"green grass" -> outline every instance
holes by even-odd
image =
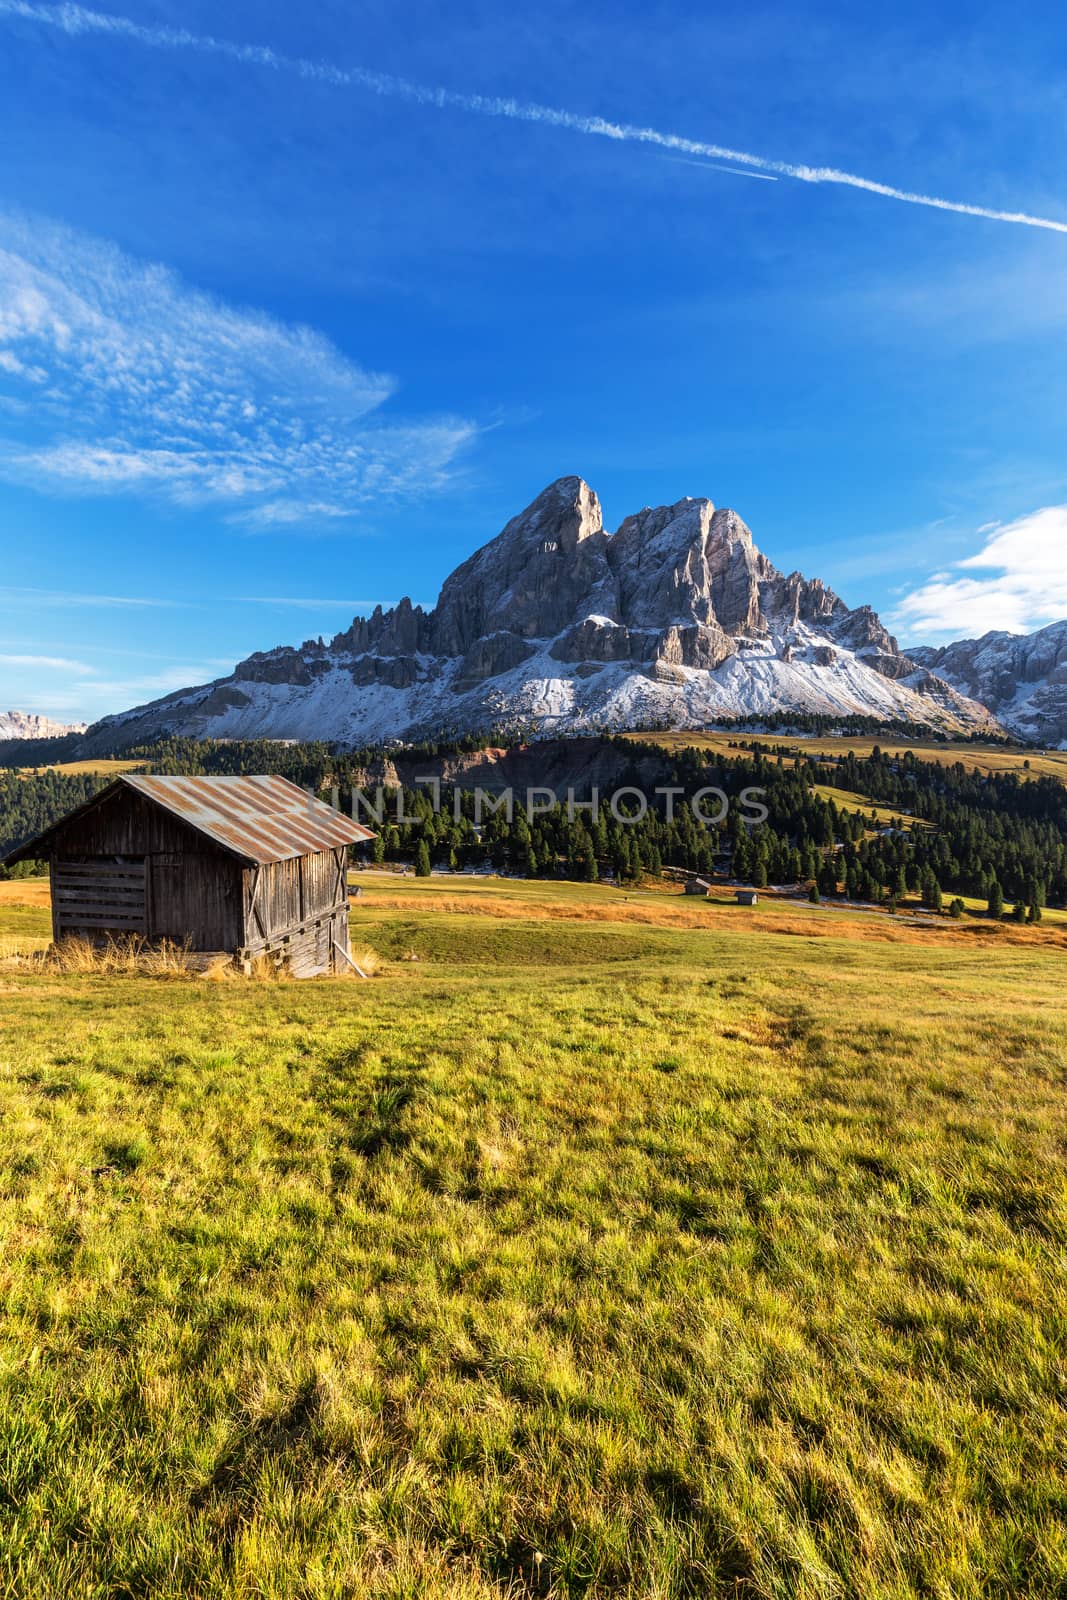
[[[51,942],[51,915],[49,910],[36,907],[19,905],[15,906],[3,906],[0,916],[0,950],[6,943],[20,947],[45,946]]]
[[[878,942],[843,914],[850,936],[757,929],[712,909],[707,928],[582,920],[612,893],[558,885],[402,885],[411,907],[369,882],[353,932],[388,958],[382,978],[297,984],[0,974],[0,1595],[43,1597],[608,1597],[1051,1597],[1067,1589],[1064,1482],[1065,1015],[1061,951],[1044,943]],[[661,895],[671,915],[700,913]]]
[[[815,784],[812,792],[825,801],[833,801],[839,810],[861,815],[866,818],[874,817],[880,825],[889,826],[901,822],[906,832],[914,828],[928,828],[930,823],[907,816],[891,807],[873,802],[869,797],[853,791],[839,789],[831,785]]]

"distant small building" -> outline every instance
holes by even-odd
[[[748,906],[756,906],[758,903],[758,894],[756,890],[752,889],[738,889],[736,895],[737,904]]]
[[[79,937],[95,942],[125,936],[174,941],[193,950],[230,952],[242,965],[263,954],[286,964],[295,976],[313,976],[349,966],[347,846],[373,838],[372,832],[280,776],[168,777],[127,773],[90,800],[7,856],[6,865],[25,859],[49,860],[54,938]]]
[[[707,898],[711,890],[711,886],[705,879],[698,877],[686,878],[684,885],[684,894]]]

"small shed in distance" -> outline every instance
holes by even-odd
[[[754,889],[737,889],[736,898],[738,904],[749,906],[756,906],[758,903],[758,892]]]
[[[701,877],[688,877],[684,883],[684,891],[686,895],[707,898],[710,893],[712,885]]]
[[[125,774],[88,802],[10,854],[5,860],[47,859],[50,867],[54,939],[77,935],[92,941],[129,935],[172,940],[194,950],[230,952],[243,964],[262,954],[286,961],[295,976],[311,976],[348,966],[347,846],[373,837],[372,832],[280,776],[171,777]]]

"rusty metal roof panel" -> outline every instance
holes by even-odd
[[[374,833],[279,775],[170,777],[124,773],[120,781],[172,813],[235,855],[262,865],[368,840]]]

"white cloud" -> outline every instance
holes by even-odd
[[[314,330],[223,304],[187,285],[164,267],[138,262],[105,243],[45,221],[0,213],[0,398],[13,402],[7,433],[0,431],[0,475],[38,488],[65,492],[154,494],[180,505],[218,505],[237,523],[269,529],[350,517],[372,498],[438,487],[475,428],[455,417],[392,425],[377,415],[396,387],[393,378],[364,370]]]
[[[43,368],[27,365],[16,356],[12,351],[0,349],[0,372],[23,378],[32,383],[42,383],[46,381],[47,374]]]
[[[977,637],[993,629],[1023,634],[1067,617],[1067,505],[1045,507],[1008,524],[987,524],[977,531],[989,535],[979,552],[958,562],[950,573],[937,573],[898,604],[890,619],[894,626],[916,641]],[[974,572],[989,576],[960,575]]]
[[[351,516],[351,509],[342,504],[319,500],[278,499],[265,502],[232,514],[228,520],[254,531],[265,531],[299,524],[326,523]]]

